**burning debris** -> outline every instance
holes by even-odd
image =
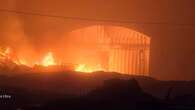
[[[104,70],[101,66],[100,64],[99,64],[95,66],[89,66],[85,64],[80,64],[76,67],[75,71],[82,72],[90,73],[96,71],[104,71]]]
[[[23,66],[25,66],[29,68],[34,69],[39,65],[40,66],[46,67],[51,66],[58,65],[55,61],[54,57],[53,59],[53,54],[52,52],[48,52],[48,53],[41,61],[37,61],[34,63],[35,64],[31,66],[26,60],[18,58],[16,54],[12,51],[12,49],[8,47],[9,48],[1,49],[0,54],[0,67],[2,68],[6,68],[8,70],[14,70],[16,68]]]
[[[53,53],[52,52],[48,52],[41,62],[40,64],[38,63],[39,64],[37,65],[41,65],[46,67],[54,65],[58,65],[55,61],[54,56],[53,58]]]
[[[9,69],[13,69],[18,63],[19,65],[19,62],[12,52],[11,49],[12,48],[7,48],[3,49],[0,49],[3,51],[0,51],[0,67],[8,67]]]
[[[33,71],[46,72],[63,71],[69,70],[81,72],[88,73],[96,71],[102,71],[104,70],[101,66],[100,64],[94,66],[90,66],[85,64],[76,64],[78,65],[70,64],[64,64],[56,62],[55,57],[54,59],[54,54],[52,52],[48,52],[40,61],[34,61],[36,62],[32,65],[29,64],[26,60],[18,58],[16,54],[15,56],[14,53],[11,48],[5,48],[7,49],[2,49],[2,51],[0,51],[0,67],[3,67],[9,69],[7,70],[12,70],[18,67],[25,66],[32,69],[30,70]]]
[[[25,65],[31,67],[29,63],[23,59],[18,58],[17,55],[15,55],[11,48],[7,48],[3,50],[3,48],[1,52],[0,50],[0,63],[1,65],[5,64],[4,65],[9,62],[12,62],[13,64],[20,65]],[[53,54],[52,52],[48,52],[44,58],[40,61],[35,61],[35,64],[34,62],[33,66],[36,65],[45,66],[45,67],[54,65],[58,65],[55,61],[54,56],[53,58]]]

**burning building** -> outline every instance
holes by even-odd
[[[118,72],[121,73],[133,75],[142,75],[149,76],[149,67],[150,45],[150,38],[143,34],[133,30],[123,27],[118,26],[100,25],[95,25],[74,30],[69,32],[65,38],[61,41],[69,40],[69,44],[68,42],[65,47],[61,45],[58,47],[64,48],[64,51],[69,50],[73,50],[69,52],[71,57],[65,56],[58,58],[54,57],[58,52],[55,53],[49,52],[44,56],[38,60],[34,61],[33,63],[29,63],[29,61],[22,58],[17,57],[17,55],[12,56],[13,52],[9,48],[0,53],[2,57],[1,60],[6,61],[11,61],[18,65],[24,65],[32,67],[38,67],[34,65],[39,65],[45,67],[57,66],[62,67],[63,64],[66,68],[67,66],[66,64],[75,64],[75,71],[87,72],[100,71]]]
[[[84,64],[86,65],[81,65],[84,69],[84,66],[89,65],[96,65],[98,71],[98,69],[106,71],[110,71],[115,72],[138,75],[149,75],[149,65],[150,43],[150,38],[147,36],[143,34],[127,28],[117,26],[97,25],[93,25],[95,26],[91,26],[84,28],[78,29],[71,32],[70,35],[72,38],[76,39],[73,44],[77,44],[78,45],[80,49],[77,51],[83,51],[83,53],[88,57],[81,57],[82,61],[78,62]]]

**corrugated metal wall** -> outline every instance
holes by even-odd
[[[79,42],[87,43],[91,45],[97,45],[100,51],[103,52],[107,53],[107,56],[105,55],[106,58],[108,55],[108,59],[107,64],[104,64],[104,66],[105,70],[110,71],[123,73],[127,74],[148,76],[149,74],[149,66],[150,46],[150,37],[138,32],[127,28],[115,26],[97,25],[93,26],[81,29],[79,31],[75,31],[80,38]]]

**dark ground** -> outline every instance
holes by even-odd
[[[195,110],[195,81],[160,81],[149,77],[124,75],[117,73],[100,72],[96,72],[89,74],[73,72],[69,71],[65,72],[47,73],[18,73],[11,71],[13,72],[1,73],[0,78],[0,110],[93,110],[135,110]],[[4,95],[12,96],[10,97],[1,97]]]

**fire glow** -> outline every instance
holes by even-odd
[[[34,61],[36,62],[32,65],[31,65],[25,60],[21,58],[13,57],[12,58],[13,54],[13,51],[12,53],[11,48],[6,48],[5,50],[0,52],[0,64],[6,63],[8,62],[12,62],[14,64],[19,65],[17,66],[22,65],[33,68],[36,65],[41,66],[46,68],[50,66],[61,66],[63,65],[59,63],[55,60],[53,52],[49,52],[39,61]],[[99,71],[103,70],[99,64],[96,66],[89,66],[85,64],[77,64],[77,66],[75,66],[74,71],[86,73],[90,73],[95,71]]]
[[[47,66],[57,65],[57,62],[56,64],[55,60],[53,56],[53,53],[51,52],[49,52],[43,59],[41,63],[41,65],[48,67]]]
[[[90,73],[96,71],[103,71],[103,68],[101,68],[101,65],[94,66],[92,67],[88,66],[85,64],[80,64],[76,67],[75,71],[82,72]]]
[[[40,70],[48,71],[48,69],[54,70],[67,71],[77,71],[81,72],[90,73],[96,71],[103,71],[116,72],[124,74],[137,75],[142,75],[147,76],[149,75],[150,41],[150,37],[144,34],[134,30],[128,28],[116,26],[98,25],[94,25],[92,26],[76,29],[66,33],[66,37],[61,36],[59,40],[49,36],[44,38],[48,39],[41,39],[41,42],[35,45],[37,42],[30,44],[27,42],[22,43],[23,46],[19,47],[11,42],[3,45],[12,47],[15,51],[9,48],[0,50],[0,66],[5,64],[9,69],[10,65],[5,62],[11,62],[18,65],[27,66],[31,68],[39,71]],[[13,40],[8,39],[8,43]],[[28,38],[27,41],[31,41]],[[47,49],[51,49],[48,51]]]

